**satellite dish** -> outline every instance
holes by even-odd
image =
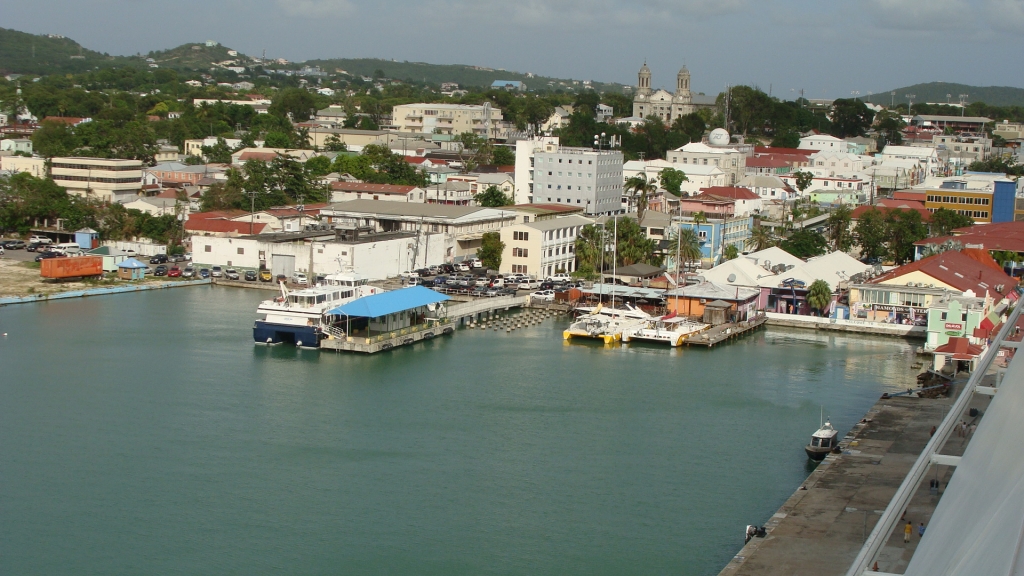
[[[727,277],[727,281],[730,283],[732,283],[736,281],[736,276],[735,274],[731,274]]]

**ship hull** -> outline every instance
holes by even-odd
[[[255,343],[272,345],[285,343],[289,343],[300,347],[311,348],[319,348],[321,333],[312,326],[298,326],[270,323],[264,321],[256,320],[253,327],[253,337]]]

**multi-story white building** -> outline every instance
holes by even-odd
[[[94,158],[82,157],[54,157],[51,162],[51,177],[59,185],[65,188],[71,194],[97,199],[106,202],[118,202],[122,203],[134,200],[138,195],[142,187],[143,163],[139,160]]]
[[[0,172],[13,174],[22,172],[30,174],[37,178],[46,178],[46,172],[45,159],[36,157],[13,156],[0,156]]]
[[[532,182],[529,203],[548,203],[567,204],[583,208],[586,214],[604,214],[620,212],[623,192],[623,154],[617,150],[595,150],[587,148],[565,147],[549,142],[540,150],[534,152],[529,177]],[[519,159],[517,155],[517,173]]]
[[[623,169],[624,180],[644,173],[648,180],[661,187],[660,173],[667,168],[672,168],[684,172],[687,178],[681,185],[680,189],[681,193],[698,194],[702,188],[726,186],[730,184],[730,176],[715,164],[689,164],[673,163],[665,160],[658,159],[646,161],[633,160],[625,162]]]
[[[882,152],[879,156],[882,162],[893,159],[906,160],[913,160],[923,169],[926,175],[934,175],[939,166],[940,160],[936,147],[911,146],[887,145],[883,148]]]
[[[799,149],[812,150],[823,152],[834,152],[847,153],[855,151],[856,146],[842,139],[826,134],[818,134],[800,138]]]
[[[480,105],[444,104],[415,103],[394,106],[392,112],[392,128],[399,132],[457,135],[464,133],[468,133],[487,138],[496,138],[500,135],[503,119],[501,110],[493,107],[488,103]]]
[[[745,176],[746,154],[734,148],[713,146],[698,142],[691,142],[677,149],[668,151],[666,155],[668,161],[686,166],[698,165],[705,166],[716,166],[728,175],[727,185],[733,185]]]
[[[0,140],[0,151],[7,151],[15,153],[19,152],[31,155],[33,152],[32,140],[28,138],[10,138],[6,139]]]
[[[501,229],[501,240],[505,244],[499,271],[503,273],[521,273],[540,278],[544,278],[561,271],[573,273],[576,269],[575,252],[575,241],[583,227],[595,221],[575,214],[526,223],[515,224]]]
[[[844,152],[825,151],[812,154],[808,157],[809,164],[806,170],[818,176],[852,175],[863,171],[865,166],[865,158],[855,154]]]
[[[551,145],[557,147],[559,143],[559,137],[546,136],[516,141],[515,185],[514,200],[516,204],[527,204],[532,203],[534,182],[533,178],[534,172],[534,156],[537,152],[544,151],[546,146]]]

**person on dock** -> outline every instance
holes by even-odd
[[[904,542],[909,543],[913,529],[912,524],[909,520],[905,526],[904,533]]]
[[[918,534],[919,538],[923,537],[923,535],[925,531],[925,526],[923,522],[922,521],[919,525],[918,530]]]

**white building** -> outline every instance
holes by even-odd
[[[44,158],[17,156],[0,156],[0,172],[13,174],[22,172],[30,174],[37,178],[46,178],[46,167]]]
[[[787,184],[782,179],[777,176],[767,175],[749,175],[738,181],[737,186],[746,188],[757,194],[764,200],[780,200],[787,201],[796,198],[797,194],[796,190]]]
[[[437,103],[431,104],[423,103],[396,105],[392,111],[392,128],[398,132],[457,135],[464,133],[468,133],[487,138],[498,138],[503,120],[501,109],[491,107],[488,101],[482,105],[445,104]]]
[[[689,167],[696,165],[703,166],[714,166],[719,168],[728,175],[727,185],[733,185],[745,175],[746,155],[742,152],[733,148],[713,146],[698,142],[691,142],[677,149],[668,151],[665,156],[667,161]],[[684,172],[689,172],[685,168]]]
[[[812,154],[808,157],[809,164],[806,170],[818,176],[852,175],[863,171],[865,166],[871,166],[870,161],[866,163],[863,157],[852,153],[842,152],[825,151]]]
[[[682,164],[659,159],[644,161],[633,160],[625,162],[623,169],[623,178],[627,179],[644,173],[647,179],[660,187],[660,173],[667,168],[672,168],[684,172],[687,178],[680,186],[681,192],[696,196],[702,188],[729,186],[731,177],[719,167],[713,164]]]
[[[812,150],[823,152],[836,152],[847,153],[854,152],[855,146],[845,140],[826,134],[818,134],[800,138],[799,149]]]
[[[0,151],[6,151],[15,153],[19,152],[31,155],[33,152],[32,140],[28,138],[10,138],[6,139],[0,140]]]
[[[51,177],[59,185],[65,188],[69,194],[98,199],[105,202],[127,202],[135,199],[142,188],[142,174],[143,164],[140,160],[75,157],[54,157],[51,161]]]
[[[927,175],[933,175],[941,163],[936,147],[886,145],[879,156],[883,162],[890,159],[911,160],[917,162]]]
[[[559,137],[546,136],[516,141],[515,187],[514,200],[516,204],[532,204],[533,188],[534,183],[533,178],[534,154],[539,151],[543,151],[547,145],[559,146]]]
[[[575,241],[583,227],[595,221],[576,214],[509,226],[501,229],[501,239],[505,246],[499,271],[503,273],[522,273],[538,278],[545,278],[561,271],[570,273],[575,271]]]
[[[623,192],[623,154],[617,150],[595,150],[588,148],[565,147],[547,143],[543,148],[533,154],[532,171],[529,177],[533,181],[530,202],[567,204],[584,208],[586,214],[606,214],[620,212]]]

